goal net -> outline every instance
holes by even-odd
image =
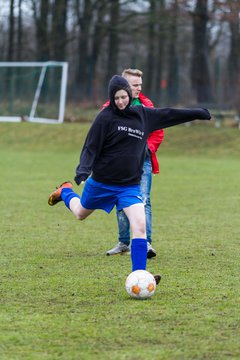
[[[47,62],[0,62],[0,121],[13,121],[17,122],[24,121],[50,123],[59,123],[63,122],[64,118],[66,95],[68,67],[68,62],[56,62],[51,61]]]

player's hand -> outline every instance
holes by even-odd
[[[83,184],[86,180],[88,176],[83,174],[84,175],[76,175],[74,179],[74,180],[78,186]]]
[[[211,119],[211,115],[208,109],[204,108],[202,110],[204,111],[203,116],[204,116],[203,119],[211,120],[209,119]]]

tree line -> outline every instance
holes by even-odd
[[[144,92],[157,103],[166,105],[185,104],[204,104],[214,103],[220,107],[237,106],[240,87],[240,0],[39,0],[0,0],[0,61],[68,61],[69,67],[68,98],[72,100],[93,101],[107,96],[107,84],[112,75],[119,73],[126,67],[140,68],[144,74]]]

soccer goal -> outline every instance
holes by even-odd
[[[60,123],[64,121],[68,70],[68,62],[59,62],[49,61],[47,62],[0,62],[0,121],[6,121],[19,122],[23,121],[49,123]]]

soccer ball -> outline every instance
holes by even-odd
[[[145,299],[149,298],[155,293],[156,287],[156,282],[154,276],[149,272],[145,270],[136,270],[128,275],[128,276],[125,283],[125,287],[127,292],[132,298],[139,299]]]

